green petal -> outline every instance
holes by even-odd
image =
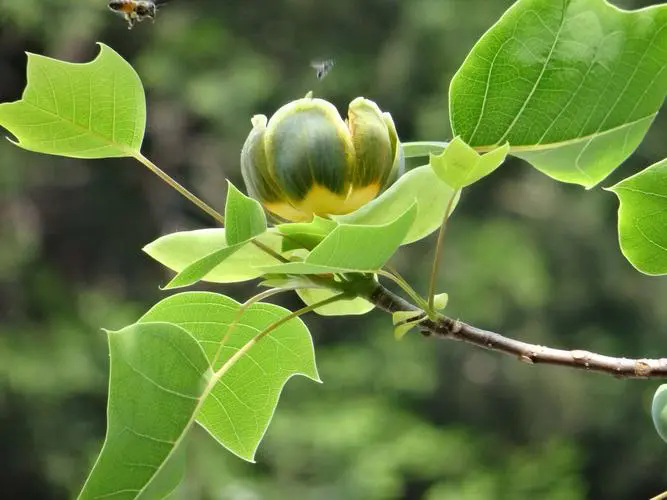
[[[265,152],[264,141],[267,119],[265,115],[255,115],[252,120],[253,127],[243,146],[241,154],[241,170],[243,179],[249,195],[263,202],[278,201],[281,197],[280,190],[271,177],[268,168]]]
[[[333,105],[321,99],[303,98],[285,105],[270,119],[266,129],[265,146],[271,174],[281,188],[293,202],[297,203],[306,197],[315,183],[338,195],[346,194],[349,185],[348,176],[354,161],[354,151],[351,139],[344,123]]]
[[[386,189],[390,186],[401,176],[405,173],[405,155],[400,143],[394,123],[390,113],[384,112],[382,116],[387,126],[392,147],[393,163],[391,168],[383,182],[382,190]]]

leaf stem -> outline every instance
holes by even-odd
[[[399,274],[395,274],[391,272],[384,270],[378,270],[377,274],[388,278],[393,281],[407,293],[416,303],[421,309],[427,310],[428,304]]]
[[[223,227],[225,223],[224,217],[217,211],[175,180],[165,172],[139,152],[133,154],[133,157],[145,166],[162,180],[210,216]],[[263,243],[255,239],[251,239],[251,243],[272,257],[283,263],[290,261]]]
[[[435,252],[430,279],[428,298],[428,311],[433,314],[434,310],[434,300],[436,284],[439,268],[442,257],[444,246],[444,239],[448,220],[453,202],[459,192],[456,189],[448,201],[436,244]]]
[[[224,217],[218,212],[179,183],[139,152],[134,154],[134,158],[136,159],[170,186],[214,219],[220,224],[224,226]]]

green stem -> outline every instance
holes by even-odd
[[[221,225],[224,226],[224,217],[217,211],[171,177],[139,152],[133,155],[136,159],[162,180],[210,216]],[[251,242],[251,243],[272,257],[283,263],[290,261],[266,245],[254,239]]]
[[[378,275],[384,276],[395,282],[400,287],[413,299],[420,308],[424,310],[428,310],[428,304],[400,275],[396,275],[390,272],[384,270],[376,271]]]
[[[160,178],[203,211],[209,215],[220,224],[224,226],[224,217],[218,212],[171,177],[139,152],[134,155],[135,158]]]
[[[447,224],[453,202],[457,195],[458,191],[455,190],[448,201],[442,223],[440,229],[437,241],[430,279],[428,298],[428,311],[433,312],[434,310],[434,299],[436,284],[440,263],[442,259],[444,240]]]

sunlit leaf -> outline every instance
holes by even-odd
[[[192,422],[212,373],[204,352],[196,340],[184,329],[173,324],[157,322],[130,325],[120,331],[108,333],[111,363],[106,438],[101,452],[80,494],[80,499],[112,498],[150,498],[148,493],[164,493],[176,486],[173,482],[160,483],[157,488],[150,486],[155,477],[169,478],[159,473],[179,464],[169,459],[177,459],[176,451]],[[172,472],[173,479],[177,480],[179,475]]]
[[[246,196],[237,189],[232,183],[228,181],[228,189],[225,212],[225,234],[227,245],[232,246],[245,242],[265,232],[267,227],[266,217],[263,209],[261,205],[258,201]]]
[[[662,384],[656,391],[653,398],[652,407],[652,418],[656,429],[661,438],[667,443],[667,384]]]
[[[484,150],[509,142],[511,153],[524,159],[540,170],[558,180],[592,187],[601,181],[631,154],[641,141],[661,106],[667,92],[667,4],[634,11],[623,11],[603,0],[520,0],[479,40],[451,82],[450,107],[452,128],[468,145]]]
[[[619,239],[622,252],[632,265],[642,272],[652,275],[658,275],[667,274],[667,158],[622,181],[609,189],[619,197],[620,203],[618,222]]]
[[[340,300],[313,310],[318,314],[326,316],[361,315],[374,310],[374,305],[365,299],[360,297]],[[338,292],[326,289],[308,288],[296,289],[296,292],[306,305],[311,305],[336,295]]]
[[[380,270],[398,248],[408,232],[415,218],[418,206],[414,202],[409,209],[393,221],[387,224],[375,226],[368,226],[341,224],[332,232],[305,258],[304,262],[295,262],[262,268],[266,273],[295,274],[316,274],[336,272],[371,272]]]
[[[245,245],[241,243],[236,245],[221,248],[202,258],[193,262],[183,269],[164,286],[164,289],[171,289],[188,286],[196,283],[204,278]]]
[[[216,384],[197,417],[197,422],[225,447],[245,460],[253,461],[256,450],[267,428],[275,410],[282,388],[291,376],[299,374],[319,382],[314,356],[312,340],[305,324],[298,317],[288,321],[267,335],[233,365]],[[158,303],[140,319],[139,323],[159,321],[165,321],[178,325],[189,332],[200,344],[209,362],[213,362],[221,342],[238,313],[241,304],[228,297],[214,293],[198,292],[187,292],[172,296]],[[251,305],[241,318],[215,362],[214,369],[218,370],[251,339],[271,324],[289,315],[291,311],[272,304],[258,303]]]
[[[134,70],[122,57],[109,47],[100,43],[100,53],[93,61],[83,64],[73,64],[34,54],[28,54],[27,85],[21,99],[15,102],[0,104],[0,125],[10,131],[17,139],[17,145],[36,152],[80,158],[96,158],[130,156],[139,152],[143,140],[146,118],[144,91],[140,79]]]
[[[289,223],[277,225],[277,228],[281,233],[289,236],[283,240],[283,251],[287,251],[299,248],[304,248],[310,251],[321,242],[338,224],[334,221],[315,215],[312,221],[307,223]]]
[[[452,140],[444,151],[439,155],[430,154],[430,165],[439,177],[448,185],[456,189],[460,189],[473,183],[490,174],[503,163],[509,150],[509,143],[499,147],[487,153],[481,155],[465,143],[458,137]]]
[[[442,222],[449,201],[452,196],[456,196],[451,206],[450,215],[457,203],[460,193],[456,193],[454,189],[443,182],[428,165],[411,170],[403,175],[388,189],[377,198],[351,214],[332,217],[340,223],[366,225],[379,225],[389,223],[407,210],[413,203],[417,202],[417,214],[414,222],[401,244],[408,244],[423,238],[439,228]]]
[[[172,233],[161,237],[142,248],[147,254],[160,263],[178,273],[194,263],[216,252],[220,251],[227,246],[226,238],[224,229],[203,229],[199,230]],[[261,276],[260,266],[269,266],[277,263],[276,259],[250,243],[245,243],[240,251],[234,252],[204,276],[203,281],[222,283],[229,283],[250,280]],[[261,242],[277,252],[281,252],[282,237],[271,230],[256,238]]]

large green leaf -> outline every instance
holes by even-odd
[[[298,373],[319,382],[315,364],[312,340],[305,324],[298,317],[288,321],[267,335],[242,357],[220,378],[205,401],[196,420],[225,447],[245,460],[253,461],[256,449],[270,422],[283,387],[290,377]],[[189,332],[200,344],[209,362],[213,362],[216,352],[230,325],[238,315],[240,304],[232,299],[222,295],[204,292],[187,292],[172,296],[158,303],[140,319],[138,323],[164,321],[178,325]],[[289,315],[291,311],[272,304],[256,303],[248,308],[231,334],[214,366],[214,370],[219,370],[223,364],[257,334],[273,323]]]
[[[354,297],[352,298],[339,300],[330,304],[316,308],[314,311],[318,314],[326,316],[361,315],[369,312],[374,309],[374,304],[361,297]],[[326,289],[316,288],[300,288],[295,291],[306,305],[311,305],[337,295],[338,292]]]
[[[283,251],[287,251],[301,248],[311,250],[321,242],[338,225],[335,221],[315,215],[311,222],[293,223],[278,224],[277,228],[281,233],[287,236],[283,242]]]
[[[460,194],[445,183],[434,173],[433,169],[426,165],[412,170],[403,175],[388,189],[377,198],[350,214],[341,216],[334,216],[334,219],[341,223],[363,225],[380,225],[389,223],[405,212],[413,203],[417,203],[417,214],[414,222],[401,244],[408,244],[423,238],[439,228],[442,222],[449,201],[452,196],[456,196],[451,205],[450,215],[454,209]]]
[[[100,53],[92,62],[81,64],[69,63],[34,54],[28,54],[27,84],[21,100],[10,103],[0,104],[0,125],[10,131],[18,140],[17,145],[36,152],[81,158],[96,158],[130,156],[139,152],[143,140],[146,118],[144,91],[140,79],[132,67],[119,55],[109,47],[100,43]]]
[[[244,246],[243,243],[235,245],[221,248],[202,258],[193,262],[179,272],[164,287],[164,289],[171,289],[189,286],[203,279],[230,257]]]
[[[112,498],[117,499],[160,498],[176,486],[179,479],[178,447],[194,419],[212,374],[204,352],[196,340],[184,329],[173,324],[159,322],[141,323],[108,334],[111,361],[106,438],[101,452],[81,492],[80,499]]]
[[[227,243],[224,229],[203,229],[197,230],[172,233],[161,237],[147,245],[142,250],[165,266],[179,273],[183,271],[188,267],[218,251],[224,253],[223,249],[227,247]],[[258,268],[262,266],[269,266],[277,263],[276,259],[250,243],[246,243],[242,248],[223,260],[201,279],[208,282],[229,283],[250,280],[258,277],[263,274]],[[282,236],[271,230],[256,238],[277,252],[281,252]]]
[[[228,181],[228,192],[226,201],[225,216],[226,241],[229,246],[237,245],[258,236],[266,231],[267,225],[266,217],[263,209],[258,201],[243,195],[232,183]]]
[[[618,219],[618,227],[621,250],[625,256],[639,271],[652,275],[658,275],[667,274],[667,158],[630,177],[609,188],[619,197],[620,203]]]
[[[623,11],[602,0],[520,0],[479,40],[451,82],[449,94],[452,129],[469,145],[483,151],[509,141],[511,153],[526,160],[540,170],[558,180],[592,187],[602,180],[631,154],[641,141],[663,102],[667,89],[667,4],[634,11]]]
[[[342,272],[372,272],[380,270],[396,251],[404,240],[414,221],[417,211],[417,204],[413,202],[409,209],[394,220],[386,224],[375,226],[340,224],[307,256],[303,262],[294,262],[262,268],[265,273],[278,274],[316,274]]]
[[[667,443],[667,384],[663,384],[657,389],[652,402],[652,418],[656,429],[661,438]]]

